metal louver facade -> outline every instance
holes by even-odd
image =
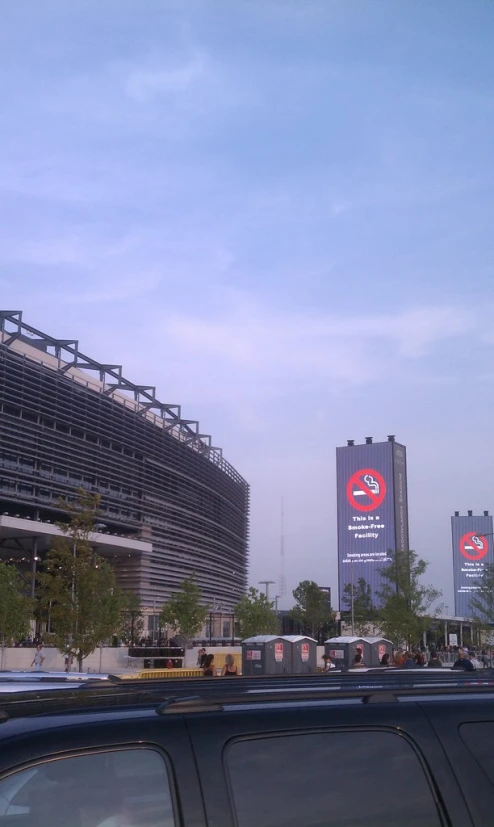
[[[58,499],[73,498],[80,487],[101,495],[101,521],[108,533],[146,541],[153,547],[149,553],[135,551],[108,553],[120,586],[138,592],[145,606],[159,606],[189,576],[195,573],[206,603],[231,610],[244,593],[247,579],[249,503],[249,485],[212,445],[209,437],[201,434],[198,423],[182,419],[179,406],[161,404],[156,398],[155,389],[134,384],[123,378],[120,366],[99,364],[80,353],[77,341],[56,340],[23,323],[21,312],[0,311],[0,514],[11,514],[35,521],[59,520]],[[0,557],[16,550],[15,539],[4,536],[0,543]],[[29,541],[17,537],[19,552],[29,554]]]

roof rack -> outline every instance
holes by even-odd
[[[383,670],[361,674],[348,673],[301,676],[267,676],[224,681],[220,679],[159,679],[88,682],[73,688],[41,690],[28,684],[25,691],[3,694],[0,698],[0,722],[5,719],[87,711],[91,712],[145,708],[164,714],[219,710],[228,704],[251,704],[301,700],[323,700],[359,697],[364,703],[389,702],[391,697],[443,693],[494,692],[494,670],[488,669],[475,673],[429,672],[425,670]],[[375,700],[364,700],[375,696]]]

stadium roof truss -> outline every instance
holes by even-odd
[[[182,418],[180,405],[162,403],[156,397],[156,390],[155,386],[137,385],[125,378],[122,373],[122,366],[118,365],[100,363],[88,357],[79,350],[78,340],[56,339],[37,330],[23,321],[21,311],[0,310],[0,331],[3,346],[10,347],[17,339],[54,357],[58,362],[57,368],[60,374],[67,374],[73,369],[96,375],[102,387],[102,394],[111,397],[116,391],[128,395],[136,404],[136,413],[141,416],[152,415],[158,418],[162,428],[196,451],[207,456],[210,460],[232,476],[239,477],[236,471],[223,457],[221,448],[213,446],[211,436],[200,433],[199,422]]]

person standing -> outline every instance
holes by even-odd
[[[458,658],[454,664],[452,668],[465,671],[474,671],[474,666],[468,656],[468,650],[466,649],[458,648]]]
[[[417,664],[413,655],[410,651],[407,651],[404,656],[403,664],[402,664],[404,668],[414,668],[418,665]]]
[[[222,676],[238,676],[238,669],[236,665],[232,654],[227,654],[225,660],[225,664],[222,670]]]
[[[203,673],[204,677],[215,677],[214,658],[214,654],[207,654],[204,660],[203,669]]]
[[[32,669],[34,666],[34,671],[41,671],[43,663],[45,659],[42,649],[42,644],[37,644],[36,650],[31,666]]]
[[[442,663],[438,656],[436,649],[431,649],[428,664],[427,663],[428,668],[442,668]]]

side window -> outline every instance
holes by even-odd
[[[0,780],[0,827],[94,827],[175,827],[173,811],[170,784],[167,767],[161,755],[152,749],[127,749],[63,758],[46,762],[12,774]]]
[[[238,827],[344,827],[440,827],[443,823],[427,775],[414,749],[404,737],[387,731],[336,731],[332,732],[279,736],[236,741],[227,748],[226,762]]]
[[[477,722],[462,724],[459,729],[460,736],[471,754],[480,766],[492,784],[494,784],[494,752],[493,748],[494,728],[494,722]]]

